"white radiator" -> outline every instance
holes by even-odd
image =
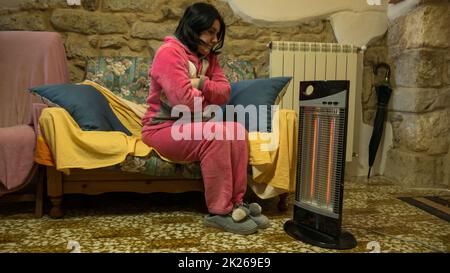
[[[347,144],[346,157],[346,161],[352,161],[353,149],[353,142],[355,127],[355,108],[361,109],[356,104],[356,91],[361,82],[358,63],[361,59],[362,54],[360,54],[357,46],[332,43],[315,43],[283,41],[274,41],[270,43],[270,77],[283,76],[289,76],[293,78],[286,92],[282,98],[280,104],[281,109],[294,109],[298,114],[299,108],[299,93],[301,81],[320,80],[350,80],[348,115]]]

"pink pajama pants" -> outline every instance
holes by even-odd
[[[175,124],[170,127],[151,130],[144,130],[142,136],[144,142],[148,145],[154,148],[163,156],[174,161],[200,161],[204,185],[206,204],[209,212],[213,214],[226,214],[232,211],[234,205],[243,201],[243,198],[247,188],[247,177],[248,155],[249,151],[247,133],[244,127],[238,123],[232,122],[197,122],[195,123]],[[179,140],[171,134],[173,129],[190,137],[190,139],[183,139]],[[206,123],[213,126],[205,129]]]

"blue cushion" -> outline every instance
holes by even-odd
[[[272,77],[272,78],[248,80],[239,81],[235,83],[231,83],[231,93],[229,102],[226,104],[235,106],[242,105],[244,108],[250,106],[250,107],[255,106],[257,112],[257,116],[246,115],[244,120],[236,119],[237,111],[233,113],[226,113],[226,105],[222,106],[225,113],[225,118],[228,116],[234,116],[234,121],[240,122],[250,132],[254,131],[265,132],[271,132],[272,130],[271,124],[272,116],[272,110],[271,106],[277,104],[277,98],[284,93],[292,77]],[[263,111],[264,109],[258,106],[266,106],[267,111]],[[262,126],[259,125],[261,119]]]
[[[54,104],[63,108],[71,115],[78,124],[82,130],[91,131],[121,131],[128,135],[132,134],[119,120],[112,110],[106,98],[97,90],[93,87],[88,85],[64,84],[54,84],[52,85],[47,85],[30,88],[30,91],[40,96],[49,104]]]

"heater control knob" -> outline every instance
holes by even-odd
[[[314,90],[314,86],[313,85],[309,85],[306,89],[304,93],[305,93],[305,95],[309,96],[313,94]]]

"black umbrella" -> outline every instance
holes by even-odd
[[[375,84],[375,88],[377,96],[377,110],[374,122],[373,130],[369,145],[369,165],[368,178],[370,177],[370,173],[374,162],[384,129],[386,116],[386,111],[387,107],[392,91],[389,81],[390,79],[390,66],[385,63],[379,63],[374,66],[374,74],[377,75],[379,68],[384,68],[386,71],[384,80],[379,83]]]

